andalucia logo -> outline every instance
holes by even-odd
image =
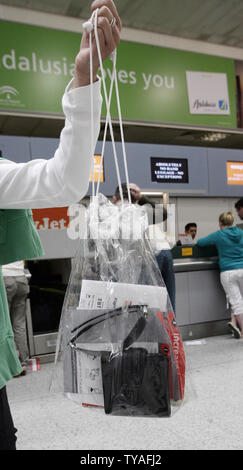
[[[20,99],[19,98],[19,91],[13,87],[9,85],[5,85],[5,86],[0,87],[0,105],[6,107],[24,107],[24,104],[22,104]]]
[[[228,110],[228,104],[226,100],[223,99],[218,101],[219,107],[220,110],[223,111]]]

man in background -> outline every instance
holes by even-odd
[[[239,218],[242,220],[243,220],[243,198],[239,199],[235,204],[235,208]],[[241,224],[236,224],[239,228],[243,229],[243,223]]]
[[[194,222],[189,222],[191,223],[187,223],[185,227],[185,234],[183,234],[179,235],[179,240],[177,243],[178,246],[185,245],[192,245],[196,243],[195,239],[197,232],[197,224]]]
[[[150,244],[159,268],[169,296],[172,308],[175,315],[176,305],[175,276],[174,272],[173,259],[171,249],[175,242],[175,240],[170,240],[167,236],[163,229],[163,223],[167,218],[167,211],[164,206],[158,215],[155,218],[155,202],[141,194],[140,188],[134,183],[130,183],[129,186],[132,204],[137,204],[141,206],[147,206],[153,210],[148,212],[148,221],[149,225],[146,231],[146,237],[150,240]],[[120,198],[119,187],[117,187],[113,198],[114,204],[120,204],[121,199]],[[123,182],[122,187],[123,196],[126,201],[128,198],[127,184]],[[157,218],[160,220],[155,220]]]
[[[185,228],[185,232],[186,236],[191,236],[193,243],[195,243],[194,239],[195,239],[197,232],[197,224],[193,222],[186,224]]]

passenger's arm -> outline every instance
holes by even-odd
[[[99,65],[96,46],[94,40],[92,49],[93,61],[93,85],[89,85],[90,81],[89,57],[90,57],[88,32],[84,31],[79,52],[76,57],[74,79],[65,92],[63,99],[63,108],[65,116],[65,126],[61,134],[59,146],[53,158],[47,161],[42,159],[36,159],[27,163],[18,164],[4,160],[0,160],[0,209],[25,208],[36,208],[68,205],[73,202],[79,201],[86,193],[89,181],[92,158],[99,132],[101,106],[100,83],[97,78],[97,73]],[[99,8],[98,15],[98,33],[102,58],[103,60],[112,52],[119,42],[120,38],[121,23],[114,4],[112,0],[95,0],[92,5],[92,10]],[[91,144],[91,135],[90,94],[91,86],[93,87],[94,99],[94,142]],[[114,25],[113,16],[116,21]]]
[[[60,143],[53,158],[49,160],[36,159],[29,162],[17,164],[6,160],[0,160],[0,208],[35,208],[55,206],[63,206],[80,200],[87,191],[91,168],[91,153],[90,118],[90,86],[66,90],[63,99],[63,109],[66,117],[65,126],[60,137]],[[93,150],[98,137],[101,105],[100,83],[96,82],[93,86],[94,92],[95,114],[94,137]]]
[[[216,244],[217,238],[217,232],[215,232],[205,237],[201,238],[197,241],[197,245],[202,247],[207,246],[212,244]]]

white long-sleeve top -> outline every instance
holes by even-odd
[[[62,207],[78,201],[87,193],[91,169],[91,162],[99,132],[100,118],[102,98],[100,92],[100,81],[93,83],[94,109],[94,142],[91,150],[91,127],[90,86],[72,88],[72,81],[65,90],[62,102],[65,119],[65,126],[61,133],[59,146],[52,158],[48,160],[36,159],[26,163],[16,163],[6,160],[0,160],[0,209],[16,209],[54,207]]]
[[[163,250],[168,250],[172,248],[175,244],[175,239],[174,235],[171,235],[165,232],[163,228],[163,223],[159,223],[159,224],[150,225],[146,231],[146,235],[150,242],[153,251],[156,252]]]
[[[12,277],[21,276],[25,276],[24,265],[24,261],[16,261],[9,264],[5,265],[2,266],[2,273],[3,277],[8,277],[8,276]]]

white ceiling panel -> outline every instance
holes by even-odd
[[[60,14],[60,15],[65,14],[66,9],[69,2],[66,0],[50,0],[52,1],[44,0],[16,0],[10,1],[6,0],[8,1],[1,1],[0,4],[22,8],[39,11],[51,13]]]
[[[186,38],[239,47],[243,46],[243,0],[237,0],[131,0],[116,0],[115,2],[124,26],[126,27]],[[91,1],[83,0],[0,0],[0,4],[33,10],[76,18],[89,18]]]

